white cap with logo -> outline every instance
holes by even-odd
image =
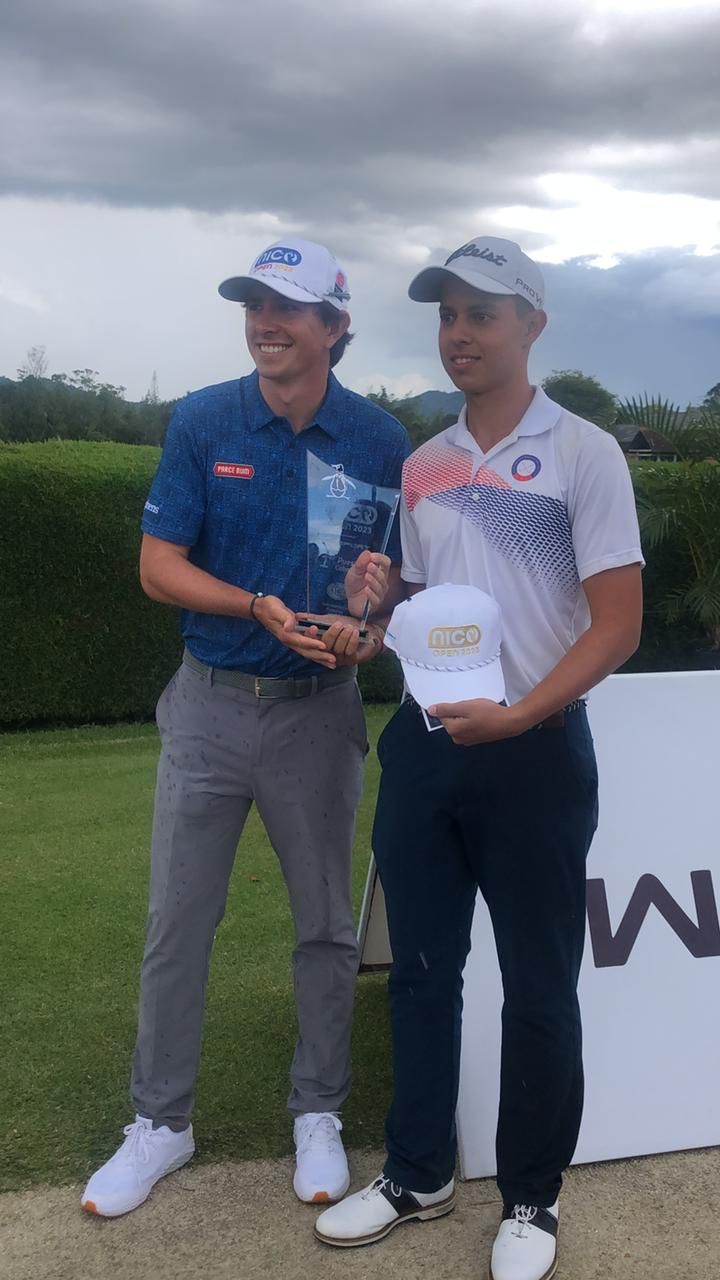
[[[479,237],[458,248],[447,259],[444,265],[425,268],[411,282],[408,293],[411,299],[422,302],[440,302],[442,290],[449,277],[455,277],[483,292],[508,296],[514,294],[524,298],[536,309],[542,309],[544,296],[544,281],[539,267],[521,249],[515,242],[493,237]]]
[[[500,658],[502,625],[500,610],[496,602],[479,588],[467,585],[443,584],[419,592],[395,608],[386,631],[385,643],[400,659],[407,687],[417,703],[425,709],[434,704],[484,698],[499,702],[505,700],[505,687]]]
[[[258,282],[289,299],[303,303],[329,303],[341,311],[347,311],[350,298],[346,275],[333,255],[323,245],[297,238],[289,238],[271,245],[256,258],[245,275],[228,278],[219,285],[218,292],[228,300],[242,302],[252,297]]]

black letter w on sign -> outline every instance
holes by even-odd
[[[697,924],[684,912],[662,883],[654,875],[646,874],[640,878],[632,895],[626,911],[614,935],[611,926],[605,884],[601,878],[587,881],[587,902],[588,920],[595,964],[596,968],[626,965],[650,906],[654,905],[694,958],[702,958],[720,955],[720,924],[711,875],[709,869],[690,872],[697,915]]]

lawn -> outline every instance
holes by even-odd
[[[128,1072],[134,1038],[138,972],[142,952],[157,735],[151,724],[0,735],[0,1007],[3,1027],[0,1066],[0,1191],[46,1182],[80,1181],[115,1148],[123,1124],[129,1121]],[[199,1159],[277,1156],[290,1150],[290,1125],[285,1106],[295,1027],[289,965],[292,935],[283,881],[257,816],[253,814],[241,842],[225,917],[214,950],[195,1118]],[[345,1112],[346,1138],[352,1147],[381,1145],[383,1116],[390,1085],[385,980],[381,975],[359,978],[354,1041],[354,1089]],[[369,855],[371,821],[379,767],[374,752],[368,757],[365,796],[358,818],[354,876],[356,904],[360,904]],[[367,715],[373,744],[388,716],[387,708],[370,707]]]

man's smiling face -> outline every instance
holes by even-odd
[[[317,306],[312,303],[299,303],[286,298],[259,283],[245,303],[245,331],[248,348],[261,377],[270,381],[290,382],[307,373],[327,369],[330,349],[338,339],[338,332],[330,330],[320,317]]]

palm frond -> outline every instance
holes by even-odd
[[[655,505],[645,501],[638,501],[637,509],[640,528],[642,536],[647,545],[654,547],[660,545],[670,537],[676,523],[676,513],[671,507],[662,505]]]
[[[659,398],[649,398],[645,392],[641,399],[633,398],[619,401],[616,422],[621,423],[630,423],[662,432],[670,438],[670,432],[678,429],[682,421],[683,413],[680,406]]]

